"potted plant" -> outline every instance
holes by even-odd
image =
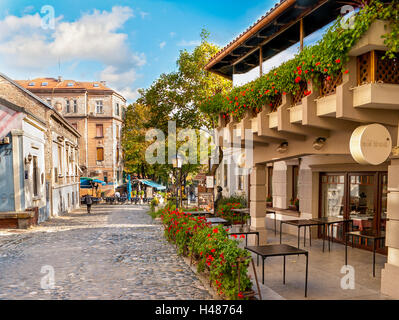
[[[273,205],[273,200],[271,195],[268,195],[266,201],[267,208],[268,207],[272,207]]]
[[[299,211],[299,199],[297,198],[293,199],[295,198],[291,198],[290,201],[289,209],[292,210]]]
[[[299,200],[297,197],[294,201],[294,205],[295,205],[297,211],[299,211]]]

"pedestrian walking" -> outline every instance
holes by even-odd
[[[88,214],[90,214],[91,208],[93,202],[92,198],[88,193],[85,197],[85,202],[87,206],[87,210]]]
[[[217,214],[218,210],[219,203],[221,202],[223,196],[222,195],[223,188],[221,186],[217,186],[217,196],[215,201],[214,202],[214,214]]]

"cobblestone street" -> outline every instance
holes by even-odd
[[[181,258],[177,255],[174,247],[165,241],[161,224],[153,221],[146,213],[147,207],[133,206],[94,206],[90,216],[83,210],[50,220],[29,230],[0,231],[0,299],[179,299],[211,299],[211,295],[206,290],[196,276]],[[54,267],[55,289],[41,289],[41,280],[49,273],[45,270],[41,273],[43,265]]]

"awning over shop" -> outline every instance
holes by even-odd
[[[86,177],[82,177],[81,179],[80,177],[80,188],[85,189],[89,189],[93,188],[93,187],[96,183],[102,185],[106,185],[106,183],[105,182],[98,179],[90,178]]]
[[[159,190],[165,190],[166,188],[166,187],[159,184],[151,180],[141,179],[139,181],[144,184],[151,187],[156,189]]]

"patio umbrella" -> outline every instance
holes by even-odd
[[[131,178],[129,174],[128,177],[127,190],[128,198],[129,202],[131,199],[131,193],[132,189],[131,182]]]
[[[103,185],[103,186],[107,184],[105,182],[95,178],[83,177],[81,177],[80,180],[81,186],[83,185],[87,186],[93,184],[93,183],[97,183]]]
[[[97,183],[101,185],[106,185],[106,183],[105,182],[95,178],[83,177],[81,177],[80,180],[80,188],[85,189],[92,189],[92,194],[93,196],[93,192],[94,184]]]

